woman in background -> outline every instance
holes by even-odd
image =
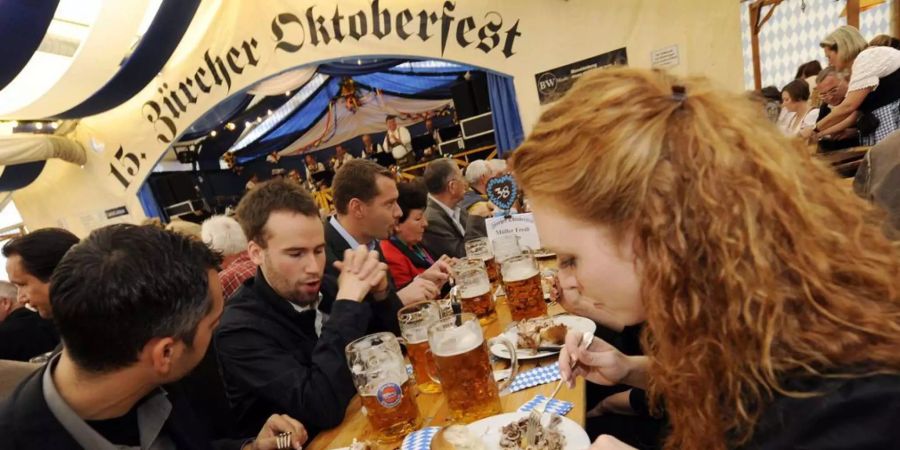
[[[662,72],[623,68],[587,72],[562,99],[545,112],[511,160],[515,176],[529,196],[542,243],[558,253],[561,270],[572,271],[571,285],[598,302],[624,326],[645,322],[642,343],[646,356],[627,356],[595,337],[585,350],[577,333],[570,333],[560,357],[561,376],[572,383],[579,376],[595,383],[647,387],[653,409],[664,406],[671,428],[664,446],[668,449],[900,449],[900,249],[891,245],[871,218],[871,206],[840,186],[837,176],[802,149],[802,143],[784,138],[745,98],[716,89],[703,79],[680,80]],[[608,436],[599,437],[593,450],[630,448]]]
[[[381,249],[397,289],[401,289],[410,283],[419,275],[427,270],[434,264],[435,260],[421,244],[425,230],[428,224],[424,213],[427,205],[427,191],[424,185],[418,181],[397,184],[399,196],[397,201],[400,207],[402,214],[394,230],[394,234],[388,239],[380,242]]]
[[[783,133],[788,136],[800,136],[807,139],[810,136],[818,118],[818,108],[812,108],[809,102],[810,94],[809,87],[805,81],[801,79],[790,81],[782,90],[782,104],[783,108],[792,114],[783,124],[781,128]]]

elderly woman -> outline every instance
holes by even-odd
[[[398,201],[402,214],[392,236],[387,240],[380,241],[380,246],[386,262],[397,289],[402,289],[434,264],[435,260],[421,244],[428,223],[424,213],[427,205],[427,190],[421,182],[415,181],[397,184],[399,194]]]
[[[874,145],[900,127],[900,56],[900,50],[885,46],[868,47],[867,43],[857,29],[851,26],[842,26],[825,38],[820,44],[831,66],[843,71],[850,70],[850,77],[847,95],[841,103],[833,108],[830,114],[818,122],[814,131],[820,135],[833,135],[856,124],[862,145]]]
[[[828,167],[814,162],[798,141],[785,139],[745,98],[716,89],[703,79],[678,80],[666,73],[627,68],[587,72],[565,96],[546,111],[512,159],[514,173],[530,199],[542,243],[559,254],[562,288],[577,288],[625,325],[646,323],[641,340],[646,356],[626,356],[598,338],[582,343],[579,333],[569,333],[559,361],[564,380],[582,377],[593,383],[648,387],[653,408],[664,406],[671,428],[665,442],[666,449],[900,448],[900,255],[869,217],[871,206],[842,187]],[[593,450],[630,448],[608,436],[599,437]]]

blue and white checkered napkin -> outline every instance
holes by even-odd
[[[404,440],[401,446],[401,450],[429,450],[431,445],[431,441],[441,428],[442,427],[427,427],[409,434]]]
[[[546,405],[545,412],[551,412],[560,415],[566,415],[573,407],[573,403],[563,400],[553,399]],[[520,412],[529,412],[538,405],[546,401],[546,396],[542,395],[538,395],[531,400],[522,405],[519,409]]]
[[[548,383],[559,380],[561,376],[558,362],[548,366],[533,369],[518,374],[515,379],[509,387],[509,391],[513,392],[539,385]]]

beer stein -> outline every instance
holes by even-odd
[[[451,417],[455,422],[468,423],[503,412],[498,392],[509,386],[518,373],[518,363],[514,344],[505,338],[499,337],[489,340],[506,346],[511,358],[511,376],[499,387],[494,379],[488,351],[488,346],[477,318],[474,314],[463,313],[443,318],[430,326],[428,331],[429,341],[443,392],[446,398]]]
[[[485,325],[491,323],[497,320],[497,314],[495,309],[492,288],[487,272],[483,266],[476,267],[466,267],[456,274],[455,280],[457,289],[456,291],[462,312],[466,312],[474,314],[478,317],[480,324]]]
[[[490,243],[487,238],[478,238],[465,242],[466,254],[467,258],[480,259],[484,262],[490,282],[494,289],[498,288],[500,281],[500,274],[499,265],[494,256]]]
[[[513,321],[543,316],[547,314],[547,308],[544,298],[544,291],[542,285],[542,277],[534,258],[530,253],[507,258],[503,263],[501,269],[502,278],[505,289],[507,302],[511,315]]]
[[[354,341],[347,345],[345,351],[355,386],[360,396],[369,421],[375,431],[375,439],[381,446],[398,442],[422,425],[422,419],[412,391],[413,381],[407,373],[405,363],[398,340],[392,333],[382,332],[365,336]]]
[[[428,326],[438,321],[441,316],[441,308],[436,302],[428,301],[422,301],[403,307],[398,312],[398,320],[402,337],[402,343],[407,347],[407,354],[412,366],[417,386],[421,392],[430,394],[441,392],[440,384],[435,381],[432,376],[435,372],[434,362],[428,341]]]

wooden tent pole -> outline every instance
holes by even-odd
[[[859,0],[847,0],[846,10],[847,12],[847,24],[856,28],[859,29],[860,2]]]
[[[775,9],[783,0],[757,0],[749,6],[750,15],[751,41],[755,90],[761,90],[761,65],[760,60],[759,37],[762,27],[772,16]],[[764,17],[761,17],[762,8],[766,6],[770,6]]]

